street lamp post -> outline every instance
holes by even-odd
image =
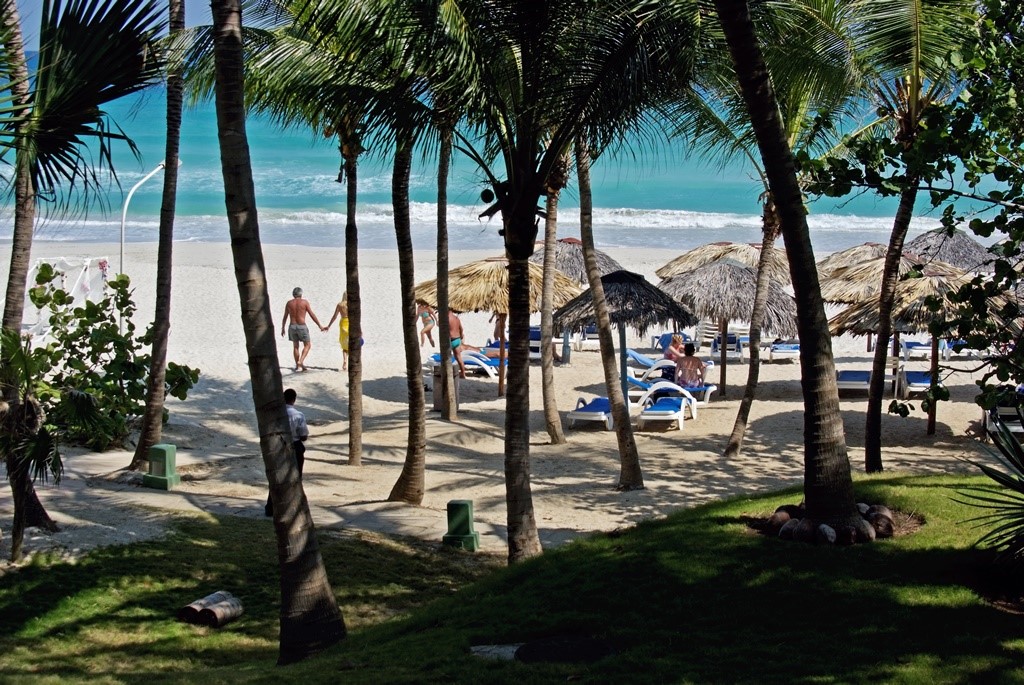
[[[134,194],[138,188],[160,171],[165,168],[166,162],[162,161],[156,167],[133,186],[128,193],[125,199],[123,206],[120,228],[120,257],[119,272],[124,274],[124,250],[126,217],[129,204]]]

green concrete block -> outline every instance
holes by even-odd
[[[149,466],[149,473],[143,475],[143,485],[150,488],[169,490],[181,482],[180,476],[176,472],[176,446],[172,444],[156,444],[151,447],[147,455]]]
[[[448,533],[441,538],[444,545],[459,547],[468,551],[477,551],[479,547],[479,534],[473,530],[473,508],[471,500],[450,500],[447,505]]]

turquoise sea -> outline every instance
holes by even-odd
[[[599,247],[652,247],[674,254],[703,243],[721,240],[759,242],[760,222],[758,196],[762,190],[752,171],[741,166],[717,168],[669,147],[636,144],[618,154],[601,157],[594,165],[595,237]],[[262,240],[268,243],[342,247],[345,203],[344,186],[338,183],[340,157],[335,142],[318,137],[308,130],[283,130],[265,118],[252,118],[247,122]],[[36,240],[118,242],[124,194],[163,160],[165,103],[161,90],[154,91],[108,107],[112,119],[139,145],[141,164],[121,145],[114,158],[122,191],[115,189],[106,196],[107,211],[96,205],[85,215],[41,220]],[[178,241],[228,241],[213,103],[185,111],[183,126],[175,234]],[[896,204],[863,197],[811,202],[809,222],[816,253],[823,254],[867,241],[887,242]],[[449,228],[452,249],[501,249],[498,219],[490,222],[476,218],[485,206],[478,200],[484,179],[469,159],[456,152],[449,187]],[[386,155],[365,155],[359,167],[358,221],[361,248],[395,248],[390,201],[390,166]],[[435,243],[436,207],[436,175],[432,158],[416,159],[412,181],[413,238],[416,249],[432,249]],[[156,241],[162,174],[158,173],[137,189],[130,202],[125,227],[127,242]],[[563,193],[559,216],[559,237],[579,236],[578,197],[574,184]],[[918,216],[910,236],[938,225],[935,217]],[[9,209],[0,218],[9,227],[11,223]],[[918,210],[928,209],[923,198]]]

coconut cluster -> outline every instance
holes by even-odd
[[[894,520],[892,512],[885,505],[858,503],[857,508],[861,516],[848,525],[836,527],[816,521],[806,515],[805,504],[796,505],[788,504],[779,507],[767,521],[765,532],[777,536],[782,539],[815,544],[828,544],[851,545],[855,543],[871,542],[877,538],[888,538],[894,535]]]

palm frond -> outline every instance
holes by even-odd
[[[30,157],[33,178],[39,193],[64,207],[78,194],[87,195],[106,183],[107,174],[116,183],[111,147],[114,142],[125,142],[137,157],[137,150],[121,129],[107,117],[102,105],[136,92],[158,81],[163,71],[163,60],[155,38],[165,25],[161,8],[155,1],[137,2],[130,0],[70,0],[65,4],[48,0],[44,2],[39,37],[40,46],[30,99],[31,115],[25,120],[8,120],[0,131],[0,138],[11,140]],[[91,153],[87,151],[90,140],[95,146]]]

